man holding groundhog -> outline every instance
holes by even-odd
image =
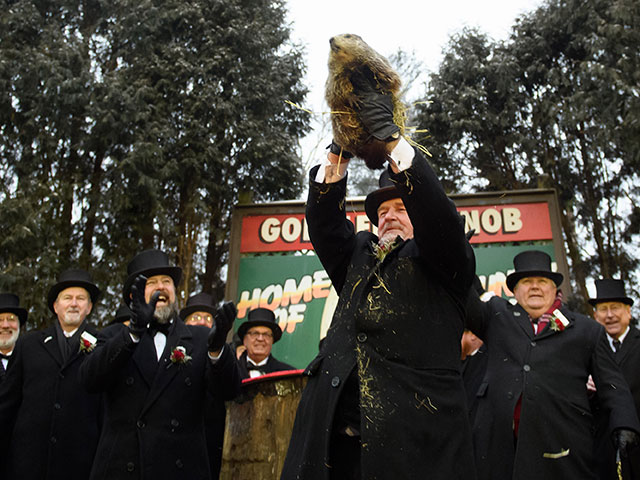
[[[317,356],[304,372],[310,377],[300,403],[281,479],[475,479],[470,432],[466,411],[465,393],[460,372],[460,343],[465,313],[464,304],[475,273],[474,254],[464,234],[463,222],[422,154],[399,135],[399,127],[393,123],[391,96],[362,87],[358,116],[373,139],[387,141],[388,164],[380,179],[380,188],[367,196],[364,207],[369,218],[378,228],[378,235],[368,232],[357,233],[345,214],[346,171],[350,155],[333,143],[326,162],[311,170],[306,216],[313,246],[340,297],[329,331]]]

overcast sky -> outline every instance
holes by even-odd
[[[292,39],[306,47],[307,80],[310,91],[304,107],[316,112],[314,126],[321,122],[322,112],[327,110],[323,92],[327,71],[327,62],[330,36],[342,33],[354,33],[359,35],[372,47],[384,56],[389,56],[399,49],[414,54],[427,70],[436,71],[440,62],[442,50],[450,36],[466,26],[477,27],[494,39],[506,39],[515,20],[519,15],[532,11],[542,4],[542,0],[444,0],[440,1],[406,0],[401,2],[396,0],[325,0],[321,1],[305,0],[288,0],[289,17],[293,30]],[[307,162],[309,155],[318,155],[312,151],[318,142],[323,143],[324,139],[319,139],[317,129],[302,142],[302,158]]]

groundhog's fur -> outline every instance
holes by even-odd
[[[401,79],[386,59],[375,51],[356,34],[341,34],[330,39],[329,72],[325,89],[325,98],[331,111],[333,133],[335,142],[343,148],[364,160],[369,168],[382,168],[387,158],[385,142],[373,138],[365,131],[355,111],[358,105],[358,93],[353,86],[366,82],[380,92],[391,94],[394,107],[394,120],[404,134],[404,107],[399,98]]]

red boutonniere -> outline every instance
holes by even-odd
[[[562,332],[569,324],[569,320],[561,313],[559,309],[557,309],[552,312],[550,324],[550,327],[552,330]]]
[[[79,351],[87,354],[93,351],[95,347],[98,339],[86,331],[81,334],[80,341],[80,346]]]
[[[186,350],[183,346],[178,346],[173,349],[170,357],[170,361],[174,364],[183,365],[181,364],[186,364],[191,361],[192,357],[186,354]]]

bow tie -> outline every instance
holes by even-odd
[[[0,359],[4,359],[9,360],[11,359],[11,355],[7,355],[2,353],[0,353]]]
[[[171,326],[171,323],[160,323],[155,321],[150,324],[149,328],[149,332],[152,337],[154,337],[156,333],[161,332],[159,333],[163,333],[167,337]]]
[[[261,366],[255,365],[254,363],[247,361],[247,370],[256,370],[261,371]]]

